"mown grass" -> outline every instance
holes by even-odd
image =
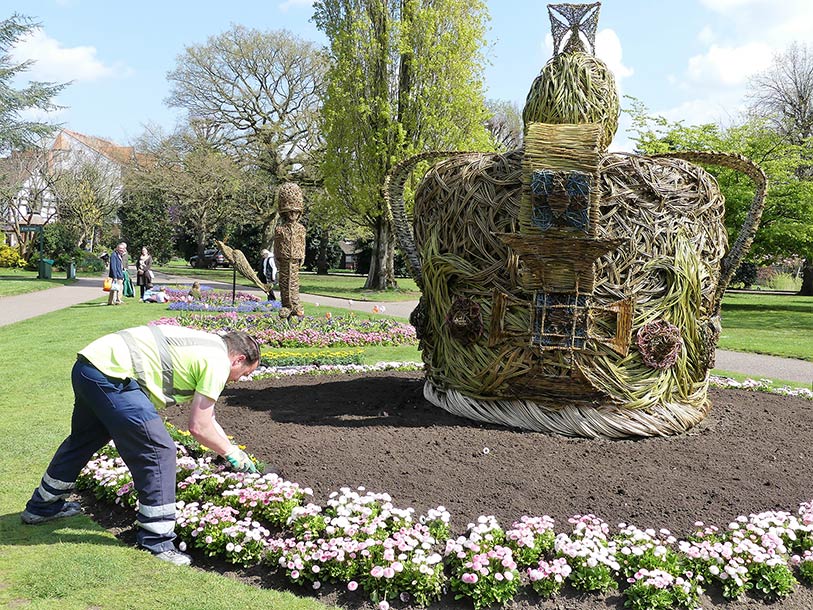
[[[19,295],[51,288],[58,286],[69,285],[76,282],[73,280],[69,280],[63,277],[61,279],[55,272],[53,279],[37,279],[37,271],[29,271],[22,269],[2,268],[0,271],[0,297]],[[65,275],[61,271],[59,275]]]
[[[721,349],[773,355],[813,361],[813,297],[805,297],[782,295],[727,293],[723,301],[722,312],[722,332],[719,345]]]

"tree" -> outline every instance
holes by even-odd
[[[813,49],[802,43],[793,42],[784,53],[776,54],[769,69],[751,78],[750,93],[753,111],[771,122],[778,133],[787,138],[790,143],[800,148],[799,163],[795,169],[798,178],[810,182],[813,177]],[[808,245],[807,249],[797,252],[804,257],[802,286],[799,295],[813,296],[813,245]],[[797,233],[804,241],[813,242],[813,230],[809,215],[803,225],[799,226]]]
[[[52,156],[49,148],[43,145],[34,145],[22,150],[15,150],[0,160],[0,216],[6,223],[9,231],[14,234],[16,241],[21,247],[21,255],[27,261],[39,244],[35,234],[21,231],[21,225],[48,224],[55,219],[57,212],[53,199],[53,191],[56,180],[60,173],[60,168],[52,162]]]
[[[486,127],[491,135],[498,150],[508,151],[522,147],[524,129],[522,115],[522,110],[516,102],[501,100],[488,100],[488,109],[491,114],[486,123]]]
[[[54,182],[53,189],[56,200],[57,215],[63,223],[76,228],[78,232],[77,247],[84,246],[89,250],[93,249],[97,232],[101,230],[104,224],[115,217],[115,213],[121,204],[121,175],[119,166],[99,155],[94,158],[85,158],[77,164],[64,167]]]
[[[177,59],[175,68],[167,75],[173,87],[167,103],[186,110],[191,127],[215,149],[230,155],[241,167],[251,169],[255,195],[245,200],[252,221],[261,226],[261,243],[270,248],[277,215],[274,199],[274,187],[286,181],[299,182],[305,191],[310,183],[318,183],[320,179],[307,169],[314,167],[309,158],[320,145],[318,123],[327,62],[326,54],[314,44],[283,30],[263,32],[235,25],[230,30],[209,38],[205,44],[189,46]]]
[[[314,22],[328,36],[331,60],[321,125],[325,144],[322,172],[326,194],[332,204],[357,224],[370,227],[374,236],[374,255],[366,283],[367,289],[383,289],[395,285],[393,269],[394,235],[381,188],[386,174],[396,163],[413,154],[432,149],[484,149],[491,145],[484,123],[488,117],[483,90],[483,54],[488,13],[483,0],[319,0],[314,3]]]
[[[168,261],[174,253],[174,246],[175,225],[170,217],[169,206],[159,190],[146,184],[125,180],[124,203],[118,210],[117,214],[121,224],[121,238],[132,246],[132,251],[138,253],[143,245],[148,248],[155,261]]]
[[[765,71],[754,76],[750,82],[750,90],[751,108],[755,113],[768,119],[780,134],[787,136],[790,142],[801,146],[813,136],[813,49],[802,43],[793,42],[786,51],[774,56],[771,66]]]
[[[25,88],[15,89],[12,83],[31,67],[33,60],[29,60],[16,64],[11,61],[10,50],[15,44],[41,26],[28,17],[16,14],[0,22],[0,155],[6,154],[11,150],[22,148],[36,144],[44,137],[52,133],[56,127],[47,123],[22,119],[22,112],[33,110],[52,111],[59,108],[52,100],[67,84],[57,84],[45,82],[30,82]]]
[[[177,59],[175,68],[167,75],[173,89],[167,101],[172,106],[186,109],[191,121],[204,123],[208,132],[208,140],[244,164],[256,165],[267,173],[274,184],[289,180],[296,171],[300,156],[307,155],[318,143],[317,125],[326,63],[326,56],[314,43],[304,40],[284,30],[263,32],[234,24],[230,30],[209,38],[205,44],[189,46]]]
[[[222,235],[223,227],[240,222],[244,216],[250,197],[245,188],[246,174],[231,157],[218,150],[200,134],[186,128],[168,136],[157,133],[146,133],[140,140],[138,147],[142,152],[141,161],[132,168],[127,177],[127,187],[130,192],[137,192],[159,194],[175,223],[188,231],[194,240],[199,263],[203,265],[203,252],[216,235]]]
[[[716,150],[740,153],[759,164],[767,174],[769,187],[760,227],[755,237],[749,257],[753,261],[784,257],[813,252],[813,227],[809,222],[813,216],[813,182],[799,177],[797,170],[807,153],[807,145],[793,144],[767,121],[758,117],[750,117],[739,124],[725,128],[712,124],[686,127],[681,123],[670,123],[661,117],[648,117],[645,106],[634,99],[632,110],[634,138],[639,152],[652,153],[686,150]],[[754,195],[753,186],[747,178],[733,170],[710,166],[708,170],[716,177],[726,200],[725,224],[730,237],[736,235],[746,216]]]

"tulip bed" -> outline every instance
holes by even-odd
[[[382,610],[397,603],[423,607],[451,591],[457,599],[466,598],[477,609],[510,601],[526,586],[544,598],[559,594],[565,586],[579,592],[604,592],[622,588],[627,607],[634,609],[700,608],[700,595],[710,588],[731,601],[750,591],[769,601],[788,596],[800,581],[813,585],[813,502],[800,504],[797,512],[767,512],[738,518],[723,529],[697,522],[694,534],[679,540],[667,530],[643,530],[621,523],[615,531],[594,515],[574,516],[559,533],[552,518],[524,516],[505,530],[494,517],[482,516],[457,537],[449,533],[450,515],[443,506],[417,516],[411,508],[396,508],[388,494],[343,488],[330,494],[324,507],[313,503],[313,491],[274,475],[232,473],[186,433],[169,427],[178,450],[177,476],[178,486],[177,531],[181,547],[243,566],[259,564],[285,575],[291,583],[316,590],[329,583],[364,592]],[[136,499],[131,476],[111,444],[91,459],[77,483],[104,501],[134,507]]]

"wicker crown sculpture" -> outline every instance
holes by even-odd
[[[413,316],[427,373],[424,394],[432,403],[460,416],[532,430],[580,436],[617,438],[681,433],[702,420],[709,410],[708,378],[719,333],[719,312],[723,291],[752,241],[764,204],[766,181],[762,170],[743,157],[722,153],[677,153],[655,157],[608,153],[606,149],[617,129],[619,107],[613,75],[604,63],[592,55],[599,7],[595,5],[549,5],[555,54],[533,83],[524,110],[525,148],[503,154],[431,152],[413,157],[394,168],[385,184],[401,246],[423,294]],[[715,179],[691,160],[742,170],[756,182],[756,195],[749,214],[730,251],[723,222],[724,201]],[[426,173],[416,192],[413,231],[404,213],[403,186],[411,169],[421,160],[443,158]]]

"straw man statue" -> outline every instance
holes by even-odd
[[[280,311],[280,317],[287,318],[294,314],[301,318],[304,314],[299,301],[299,282],[298,271],[305,258],[305,227],[299,221],[303,211],[303,196],[298,184],[288,182],[280,185],[278,197],[278,206],[282,222],[275,228],[274,251],[274,257],[277,264],[282,307]]]

